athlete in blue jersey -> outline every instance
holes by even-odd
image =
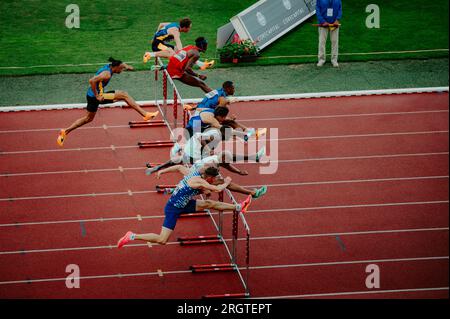
[[[230,104],[230,99],[227,97],[234,95],[235,89],[233,82],[229,81],[225,81],[222,85],[222,87],[207,93],[201,102],[195,106],[190,105],[188,104],[184,105],[184,108],[189,111],[196,109],[214,109],[218,106],[222,106],[225,107]]]
[[[183,213],[191,213],[207,209],[213,209],[223,211],[235,211],[246,212],[251,202],[251,194],[241,203],[236,205],[227,203],[209,200],[195,200],[194,197],[204,192],[222,192],[231,182],[231,178],[228,177],[224,179],[224,183],[219,185],[211,185],[219,173],[218,169],[211,167],[201,170],[195,170],[191,171],[183,165],[178,165],[165,169],[159,173],[178,172],[184,175],[184,178],[180,181],[165,207],[165,217],[160,234],[153,233],[143,234],[136,234],[130,231],[125,234],[118,242],[118,248],[122,247],[126,244],[133,240],[140,240],[152,243],[162,244],[166,244],[175,227],[178,217]]]
[[[176,51],[181,50],[183,47],[180,36],[181,36],[181,33],[187,33],[191,30],[192,22],[189,18],[184,18],[178,23],[161,23],[158,27],[158,31],[154,35],[152,41],[152,52],[146,52],[143,57],[143,62],[146,63],[153,57],[165,58],[169,58],[174,55]],[[209,61],[201,62],[199,59],[195,64],[199,66],[203,70],[213,66],[214,61]],[[175,46],[167,42],[173,41],[171,40],[175,41]]]
[[[228,108],[228,106],[232,101],[230,96],[234,95],[235,89],[234,85],[232,81],[226,81],[222,84],[222,88],[217,89],[207,93],[203,99],[198,105],[194,106],[188,104],[184,105],[184,109],[188,111],[197,110],[191,118],[192,119],[197,120],[201,113],[207,112],[211,112],[219,107]],[[257,130],[248,128],[237,121],[235,116],[227,117],[221,120],[219,124],[229,126],[235,130],[235,135],[236,135],[246,140],[254,134],[258,137],[262,136],[267,133],[267,128],[261,128]],[[217,129],[217,123],[212,122],[209,126],[216,127]],[[191,125],[188,125],[187,129],[192,136],[192,132],[190,129]],[[203,118],[205,118],[204,114]]]
[[[90,79],[89,82],[90,86],[87,92],[87,114],[83,117],[77,120],[69,127],[60,131],[57,141],[58,145],[62,147],[67,135],[72,131],[92,121],[94,118],[100,104],[107,104],[119,101],[123,101],[142,115],[144,120],[148,121],[157,116],[159,112],[147,112],[143,110],[127,92],[119,90],[104,92],[105,88],[114,74],[119,74],[124,70],[133,70],[133,67],[126,64],[121,61],[110,58],[108,62],[112,62],[104,66],[97,71],[95,76]]]

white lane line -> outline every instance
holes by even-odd
[[[111,145],[107,146],[83,148],[54,149],[40,150],[35,150],[13,151],[8,151],[4,152],[0,151],[0,156],[5,155],[13,155],[22,154],[37,153],[58,152],[62,152],[83,151],[101,151],[103,150],[114,151],[114,150]],[[115,149],[127,149],[134,148],[138,148],[137,142],[136,145],[124,146],[114,146]]]
[[[337,135],[323,136],[299,137],[292,137],[273,139],[266,139],[264,138],[259,141],[262,143],[273,141],[278,141],[282,142],[286,141],[307,140],[335,139],[342,139],[363,138],[378,137],[401,136],[423,135],[440,134],[447,134],[450,132],[447,130],[441,130],[437,131],[429,131],[407,132],[380,133],[362,134]],[[12,151],[0,151],[0,155],[13,155],[20,154],[37,153],[58,152],[81,151],[90,151],[107,150],[122,149],[138,148],[138,145],[132,145],[126,146],[116,146],[112,149],[112,146],[104,146],[84,148],[58,149],[34,150]]]
[[[0,202],[12,201],[31,200],[40,200],[53,199],[70,198],[87,197],[110,196],[116,196],[129,195],[129,194],[128,190],[127,192],[117,192],[101,193],[79,194],[56,195],[44,196],[32,196],[28,197],[8,198],[0,198]],[[137,194],[141,194],[156,193],[156,191],[135,191],[132,193]]]
[[[440,179],[447,179],[450,177],[447,175],[443,176],[434,176],[412,177],[386,178],[371,179],[349,180],[332,181],[310,182],[285,183],[275,184],[265,184],[266,186],[271,187],[288,187],[299,186],[318,185],[335,184],[358,183],[382,182],[399,181],[417,180]],[[244,187],[258,187],[261,185],[244,185]]]
[[[316,158],[295,159],[287,160],[271,161],[283,164],[286,163],[304,162],[313,161],[324,161],[347,160],[372,159],[384,158],[409,157],[418,157],[437,156],[448,155],[450,152],[437,152],[433,153],[413,153],[399,154],[377,155],[342,157]],[[60,174],[85,173],[108,172],[113,172],[118,170],[118,168],[106,168],[102,169],[81,170],[61,171],[47,171],[39,172],[17,173],[1,173],[0,177],[5,177],[41,175]],[[137,167],[123,168],[124,171],[129,170],[143,170],[146,168],[142,166],[143,167]],[[250,163],[246,162],[238,164],[250,164],[257,165],[254,163]]]
[[[422,261],[427,260],[439,260],[448,259],[448,256],[440,256],[436,257],[420,257],[414,258],[392,259],[370,260],[364,260],[341,262],[315,263],[306,264],[288,265],[260,266],[254,266],[249,269],[280,269],[294,267],[328,266],[355,264],[377,263],[400,262]],[[76,277],[76,279],[83,280],[95,279],[114,278],[132,277],[149,276],[159,276],[159,272],[148,272],[144,273],[136,273],[120,274],[104,275],[86,276]],[[56,278],[34,279],[24,280],[6,281],[0,282],[0,285],[23,284],[46,282],[64,281],[68,279],[64,277],[62,278]],[[164,274],[168,275],[173,274],[192,274],[191,270],[180,270],[178,271],[164,271]]]
[[[450,256],[438,256],[436,257],[429,257],[407,258],[398,258],[388,259],[368,260],[347,261],[337,262],[329,262],[311,263],[295,264],[277,265],[257,266],[253,266],[249,268],[253,270],[266,269],[281,269],[286,268],[309,267],[325,266],[340,265],[361,264],[370,263],[374,263],[397,262],[419,261],[442,260],[448,260]]]
[[[361,231],[349,232],[325,233],[309,234],[287,235],[256,237],[252,237],[250,241],[269,240],[297,239],[306,238],[334,237],[336,236],[351,236],[366,235],[387,234],[409,233],[422,232],[430,232],[449,231],[449,227],[441,227],[439,228],[430,228],[408,229],[386,230]],[[100,249],[114,249],[117,247],[110,245],[102,245],[98,246],[72,247],[59,248],[37,249],[13,251],[0,251],[0,255],[9,255],[33,253],[65,252],[72,251],[97,250]],[[128,248],[147,247],[147,244],[133,244],[126,247]],[[173,242],[169,242],[165,245],[179,245],[178,241]],[[232,242],[232,238],[224,238],[225,241]],[[240,238],[239,241],[245,241],[245,238]]]
[[[92,279],[120,278],[129,277],[153,276],[159,276],[160,272],[149,272],[145,273],[136,273],[120,274],[108,275],[88,276],[74,277],[73,279],[85,280]],[[23,284],[38,283],[47,282],[64,281],[68,278],[48,278],[46,279],[32,279],[26,280],[8,281],[0,282],[0,285]],[[164,271],[164,275],[175,274],[188,274],[188,273],[192,274],[192,270],[181,270],[177,271]]]
[[[380,182],[403,181],[421,180],[440,179],[448,179],[449,176],[421,176],[417,177],[407,177],[389,178],[367,179],[341,180],[330,181],[310,182],[289,183],[279,184],[267,184],[268,187],[302,186],[315,185],[343,184],[360,183],[375,183]],[[52,199],[84,197],[111,196],[130,195],[130,192],[134,194],[140,194],[157,193],[157,191],[133,191],[129,190],[126,192],[116,192],[102,193],[80,194],[59,195],[41,196],[0,198],[0,202],[11,201],[29,200]]]
[[[327,119],[355,117],[387,116],[392,115],[407,115],[442,113],[448,113],[450,110],[442,109],[437,110],[414,111],[404,112],[388,112],[376,113],[344,114],[329,115],[307,116],[277,117],[266,118],[244,119],[239,119],[238,122],[272,121],[300,120],[317,119]],[[27,133],[46,132],[50,131],[54,132],[58,132],[61,128],[43,128],[41,129],[5,130],[1,130],[0,134],[23,133]],[[103,125],[99,126],[92,126],[82,127],[78,129],[81,130],[104,129]],[[108,124],[108,128],[129,128],[129,125],[121,125],[109,126]]]
[[[407,112],[394,112],[372,113],[351,114],[333,115],[311,116],[284,117],[272,118],[267,118],[247,119],[237,120],[240,122],[244,122],[267,121],[278,121],[299,120],[322,119],[348,118],[357,117],[385,116],[394,115],[412,115],[432,113],[449,113],[449,110],[442,109],[444,110],[415,111]]]
[[[423,288],[401,289],[382,290],[364,291],[360,291],[338,292],[325,293],[313,294],[305,294],[293,295],[275,296],[255,297],[251,297],[248,299],[285,299],[308,298],[327,297],[348,296],[355,295],[378,294],[404,293],[415,292],[441,291],[449,290],[449,287],[437,287],[433,288]]]
[[[363,208],[384,207],[408,206],[427,205],[434,205],[449,204],[448,200],[444,201],[433,201],[411,202],[386,203],[355,205],[322,206],[316,207],[286,208],[255,210],[248,211],[248,213],[269,213],[292,212],[317,211],[318,210],[343,209]],[[102,222],[128,220],[135,220],[136,216],[131,217],[97,218],[90,219],[69,220],[34,222],[12,223],[0,224],[0,227],[15,227],[24,226],[45,225],[56,224],[77,223],[82,222],[86,223],[93,222]],[[141,219],[161,219],[165,217],[164,215],[157,215],[145,216],[141,214]],[[232,213],[224,212],[223,214],[227,215]]]

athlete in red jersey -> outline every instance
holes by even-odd
[[[208,43],[204,37],[200,37],[196,39],[196,45],[187,46],[178,51],[170,58],[167,66],[167,70],[170,76],[174,79],[176,79],[190,86],[198,87],[202,89],[206,94],[212,90],[204,81],[207,77],[203,75],[198,74],[193,71],[192,67],[198,60],[200,56],[200,52],[206,52]]]

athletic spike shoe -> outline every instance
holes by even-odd
[[[248,128],[246,135],[244,137],[244,141],[247,142],[250,137],[256,133],[256,130],[254,128],[250,128],[249,130]]]
[[[146,63],[152,58],[150,52],[146,52],[143,57],[143,63]]]
[[[146,116],[143,117],[144,121],[149,121],[155,118],[159,113],[159,111],[154,111],[156,112],[148,112],[147,111]]]
[[[250,205],[252,200],[252,196],[250,194],[241,204],[240,202],[241,210],[239,210],[243,213],[246,213]]]
[[[205,70],[209,68],[212,68],[215,63],[216,62],[214,60],[210,60],[212,61],[205,60],[204,64],[200,67],[201,70]]]
[[[256,157],[256,162],[260,162],[261,158],[265,156],[266,154],[266,147],[264,146],[257,152]]]
[[[123,246],[127,244],[132,240],[131,238],[134,234],[130,231],[129,231],[118,241],[117,246],[118,248],[122,248]]]
[[[57,144],[61,147],[63,147],[64,142],[67,134],[66,134],[65,130],[61,130],[57,139]]]
[[[252,196],[252,198],[257,199],[263,196],[267,191],[267,186],[262,186],[262,187],[256,190],[255,195]]]
[[[153,173],[157,171],[158,167],[156,166],[152,168],[148,168],[145,170],[145,174],[148,176],[149,176]]]

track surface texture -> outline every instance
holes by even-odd
[[[268,159],[278,166],[275,174],[262,174],[260,170],[270,164],[243,163],[236,166],[249,171],[249,176],[239,176],[223,171],[240,184],[247,186],[269,185],[265,197],[253,201],[246,218],[251,229],[249,289],[253,298],[448,298],[449,275],[448,154],[448,93],[424,93],[419,94],[387,95],[236,103],[231,106],[232,112],[247,126],[277,128],[279,132],[270,131],[267,138]],[[169,148],[138,149],[137,141],[168,139],[167,127],[130,129],[127,122],[141,119],[132,109],[110,108],[100,110],[92,123],[70,134],[63,149],[55,145],[58,130],[84,114],[83,110],[13,112],[0,115],[0,298],[199,298],[205,294],[243,293],[243,285],[236,272],[199,274],[191,273],[188,266],[195,264],[230,263],[224,244],[186,247],[176,243],[177,237],[215,234],[215,229],[209,217],[180,219],[168,246],[159,246],[136,242],[121,249],[114,248],[117,241],[128,229],[137,232],[159,232],[164,217],[163,208],[168,197],[155,192],[155,184],[175,184],[178,177],[166,175],[159,181],[144,174],[144,163],[166,161]],[[66,284],[66,267],[72,264],[80,266],[80,289],[67,289]],[[375,264],[380,270],[380,288],[366,288],[366,266]],[[231,213],[224,213],[224,240],[231,240]],[[245,241],[240,237],[238,248],[239,266],[243,266]],[[278,155],[275,151],[274,142],[278,142]]]

